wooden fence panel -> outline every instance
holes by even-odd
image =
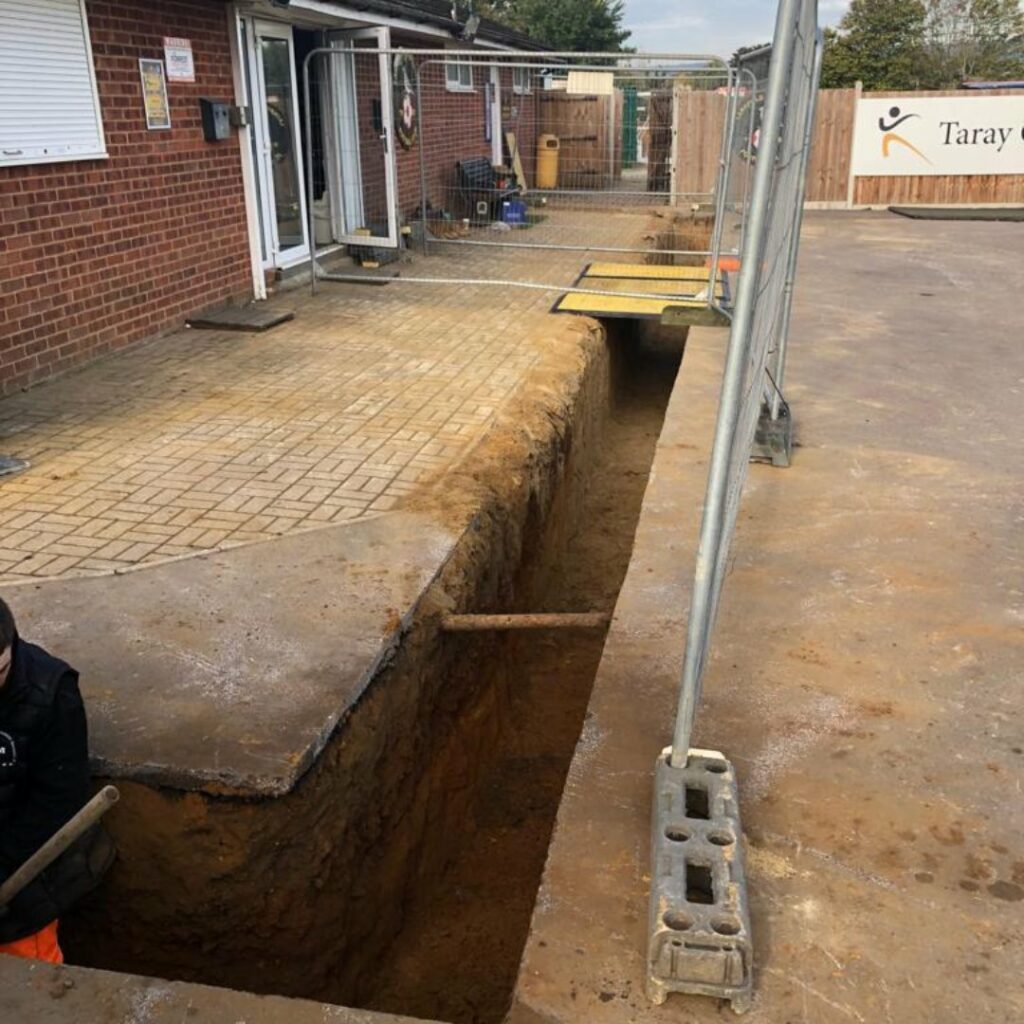
[[[621,174],[621,120],[622,102],[621,91],[617,90],[615,96],[573,94],[557,91],[540,93],[540,132],[556,135],[560,142],[558,187],[570,189],[597,189],[609,187]]]
[[[1024,175],[950,175],[946,176],[907,176],[857,177],[851,197],[854,205],[963,205],[1024,203]],[[716,93],[691,91],[677,87],[675,91],[675,188],[677,192],[709,192],[714,187],[726,98]],[[852,140],[857,96],[854,89],[820,91],[808,173],[806,201],[812,203],[846,204],[848,195]],[[954,90],[916,93],[896,92],[865,93],[863,97],[906,100],[935,96],[968,97],[1021,94],[1015,90],[968,91]]]
[[[676,85],[674,92],[675,159],[674,191],[683,194],[677,201],[683,204],[693,201],[686,194],[705,194],[713,192],[718,171],[727,103],[727,96],[715,92],[694,90]]]
[[[806,202],[846,202],[847,196],[856,90],[852,89],[823,90],[819,93],[815,126],[809,163],[806,196]]]

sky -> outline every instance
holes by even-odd
[[[770,42],[773,33],[776,4],[773,0],[625,0],[625,26],[633,32],[627,43],[642,51],[668,53],[708,53],[728,57],[740,46]],[[819,0],[819,21],[822,26],[837,24],[848,4],[848,0]]]

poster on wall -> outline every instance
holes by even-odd
[[[147,128],[151,130],[171,129],[171,123],[164,65],[163,61],[158,59],[140,59],[139,64]]]
[[[167,80],[172,81],[195,83],[195,73],[194,60],[191,41],[187,38],[171,37],[163,37]]]
[[[857,103],[851,173],[856,176],[977,175],[1024,174],[1024,96],[924,96],[919,98],[909,95],[893,98],[861,98]]]

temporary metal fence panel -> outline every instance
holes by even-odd
[[[787,326],[821,47],[816,0],[780,0],[760,125],[751,139],[757,144],[749,211],[744,225],[737,295],[733,313],[692,590],[682,677],[672,746],[659,753],[655,767],[648,974],[648,994],[660,1003],[670,991],[713,993],[729,999],[740,1012],[749,1005],[751,986],[750,936],[741,855],[728,837],[738,834],[737,796],[732,766],[720,753],[690,749],[692,728],[754,438],[765,403],[770,353],[774,352],[776,372],[781,365],[783,332]],[[707,885],[694,887],[693,880],[706,877]],[[735,196],[734,185],[722,190]]]
[[[336,242],[373,265],[403,258],[399,282],[406,284],[492,285],[556,293],[608,295],[576,281],[589,260],[708,265],[714,190],[679,187],[673,163],[673,89],[729,91],[734,73],[723,59],[704,55],[590,54],[396,49],[339,34],[306,56],[303,69],[310,226],[322,249]],[[345,267],[326,269],[311,252],[312,282],[364,279]],[[679,292],[653,293],[624,286],[615,293],[623,298],[675,300]],[[630,122],[635,97],[645,96],[646,119],[635,127],[635,163]],[[715,301],[714,289],[696,286],[688,297],[709,305]],[[405,232],[406,250],[396,240],[396,227]]]
[[[690,736],[755,431],[781,377],[821,43],[814,0],[781,0],[773,45],[732,66],[705,55],[631,55],[389,49],[384,35],[338,36],[307,54],[302,70],[310,237],[341,246],[366,265],[402,259],[398,285],[484,286],[609,297],[581,273],[593,260],[703,268],[705,286],[685,296],[732,318],[699,546],[673,742],[656,763],[648,982],[651,997],[659,1001],[675,990],[720,995],[742,1010],[750,999],[750,944],[735,776],[729,761],[714,751],[690,751]],[[706,109],[722,109],[724,120],[715,138],[718,174],[713,187],[687,188],[674,157],[680,96],[698,89],[724,97]],[[681,293],[629,286],[643,276],[615,270],[619,298],[679,300]],[[636,129],[637,164],[630,167],[625,97],[634,95],[645,116]],[[365,281],[355,270],[324,268],[312,246],[311,281]],[[727,259],[739,272],[734,306],[711,282]],[[696,243],[685,239],[698,223],[705,233]]]

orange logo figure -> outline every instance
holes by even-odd
[[[907,148],[927,163],[932,164],[929,159],[909,141],[893,130],[908,119],[921,116],[913,113],[901,115],[899,106],[893,106],[888,113],[893,120],[887,124],[884,116],[879,118],[878,123],[879,128],[882,133],[882,157],[888,157],[890,145],[895,142]]]

